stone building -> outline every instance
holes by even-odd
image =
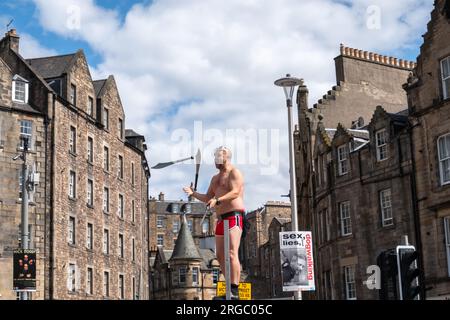
[[[150,174],[145,155],[146,147],[144,138],[131,130],[125,130],[125,116],[117,87],[113,75],[103,80],[93,81],[83,51],[67,55],[24,60],[18,52],[19,37],[11,31],[0,43],[0,58],[6,63],[5,72],[6,85],[2,83],[2,101],[9,109],[2,109],[2,116],[15,131],[8,131],[8,142],[10,150],[19,144],[19,135],[31,135],[35,150],[31,152],[42,181],[36,188],[36,204],[30,219],[33,240],[38,250],[38,264],[44,268],[38,272],[38,289],[35,298],[59,299],[148,299],[148,181]],[[13,204],[13,199],[17,200],[18,176],[9,172],[8,177],[13,190],[2,202],[2,212],[9,220],[7,235],[16,235],[20,217],[20,203]],[[6,96],[11,95],[10,83],[14,87],[15,81],[25,82],[25,98],[29,95],[27,102],[8,104]],[[3,250],[17,247],[18,243],[8,236],[2,242]],[[33,123],[17,123],[18,119],[11,122],[14,114],[25,114]],[[21,95],[16,83],[14,96]],[[12,264],[9,251],[8,256],[10,268]],[[5,291],[11,288],[11,284],[6,284]],[[34,110],[42,115],[32,115]],[[9,162],[9,156],[2,161]]]
[[[261,286],[255,292],[255,298],[270,299],[293,299],[293,292],[283,292],[282,270],[281,263],[279,233],[282,232],[291,231],[291,218],[284,218],[274,217],[268,228],[269,237],[268,241],[259,248],[259,255],[264,263],[261,264],[261,278],[266,279],[263,281],[256,281]]]
[[[263,256],[261,251],[264,246],[277,241],[278,233],[270,233],[269,228],[275,219],[278,221],[290,221],[291,217],[291,208],[289,203],[274,201],[268,201],[263,207],[247,213],[246,217],[251,225],[246,236],[241,242],[239,253],[242,268],[247,277],[246,281],[252,282],[254,299],[269,297],[271,292],[267,287],[266,268],[268,267],[267,263],[267,259]],[[274,264],[274,269],[277,267]]]
[[[411,244],[416,244],[413,210],[412,182],[413,176],[408,125],[407,110],[399,113],[388,113],[382,107],[378,106],[369,124],[361,129],[348,129],[340,124],[334,129],[325,128],[320,121],[317,130],[313,156],[316,170],[314,174],[315,192],[313,214],[313,231],[315,243],[316,289],[317,299],[378,299],[378,291],[369,289],[365,284],[367,277],[367,266],[376,265],[380,252],[393,248],[402,243],[402,236],[407,234]]]
[[[20,218],[21,214],[21,169],[23,161],[19,159],[13,160],[23,149],[22,137],[29,140],[29,151],[27,155],[27,163],[32,171],[39,174],[40,183],[36,187],[29,200],[29,224],[30,240],[29,247],[37,250],[37,291],[31,295],[32,299],[44,299],[46,266],[47,261],[45,257],[49,247],[46,232],[46,226],[48,219],[48,211],[50,204],[48,181],[50,181],[50,165],[49,136],[51,131],[47,111],[52,99],[52,90],[49,86],[26,62],[19,54],[19,37],[14,29],[7,33],[0,43],[0,299],[16,299],[16,294],[12,290],[12,258],[13,250],[19,247]]]
[[[324,143],[343,143],[346,139],[352,142],[345,151],[341,149],[340,157],[350,161],[350,150],[358,149],[358,144],[366,143],[373,153],[373,137],[367,125],[378,105],[385,113],[395,118],[403,116],[399,112],[406,109],[407,99],[402,86],[415,66],[413,62],[347,47],[341,45],[340,54],[335,60],[337,85],[310,109],[308,105],[308,88],[302,83],[297,91],[298,117],[298,125],[294,134],[296,153],[297,189],[299,229],[312,230],[314,238],[314,261],[325,261],[327,256],[331,258],[333,254],[339,262],[331,266],[339,269],[334,276],[327,273],[328,280],[332,277],[337,281],[330,286],[334,286],[334,299],[343,299],[343,267],[356,265],[357,273],[350,268],[346,268],[348,276],[358,275],[360,281],[363,273],[359,272],[368,266],[365,263],[371,259],[373,254],[369,252],[371,258],[356,257],[365,250],[356,248],[364,244],[344,239],[339,252],[322,251],[318,243],[318,218],[319,210],[318,205],[331,198],[326,194],[319,194],[320,185],[316,177],[325,185],[330,183],[333,188],[342,182],[342,186],[352,182],[359,174],[359,161],[350,173],[341,178],[336,171],[330,171],[330,176],[326,176],[331,162],[336,160],[336,148],[327,151],[327,156],[316,157],[318,146],[315,141],[319,140],[322,149]],[[379,171],[384,178],[389,177],[399,157],[392,157],[385,163],[386,169],[374,164],[367,169],[361,164],[361,174],[369,176]],[[330,298],[331,294],[323,295],[323,280],[318,269],[326,267],[316,263],[320,267],[316,269],[316,291],[304,294],[304,299]],[[333,219],[335,228],[333,241],[341,242],[342,236],[338,233],[339,229],[336,202],[328,203],[329,220]],[[360,206],[356,205],[352,209],[346,210],[346,215],[355,215],[354,230],[361,228],[364,223],[377,223],[376,221],[360,220]],[[349,186],[345,188],[348,194],[335,191],[335,195],[352,199],[359,193],[360,185],[354,185],[353,189]],[[370,194],[364,195],[373,200],[379,186],[374,184]],[[376,201],[370,201],[368,211],[376,212],[378,205]],[[364,293],[361,298],[374,297],[373,293]],[[400,241],[392,232],[392,240]],[[399,230],[403,230],[404,226],[396,226]],[[373,162],[373,158],[366,158]],[[360,150],[357,154],[364,152]]]
[[[320,120],[325,128],[336,128],[339,123],[345,127],[355,129],[365,126],[370,120],[376,106],[381,105],[388,113],[395,113],[405,109],[407,102],[406,96],[402,86],[416,63],[393,57],[388,57],[377,53],[351,48],[341,45],[340,50],[340,55],[335,58],[336,80],[337,84],[320,99],[312,108],[308,108],[308,89],[305,84],[300,85],[297,94],[298,116],[298,125],[294,135],[294,141],[297,151],[295,157],[297,177],[297,188],[299,223],[299,228],[305,230],[311,229],[312,221],[313,195],[314,196],[312,176],[315,169],[312,159],[313,147],[315,142],[317,126]]]
[[[206,210],[206,203],[191,200],[187,201],[180,200],[178,201],[166,200],[164,193],[160,192],[158,199],[151,198],[149,202],[149,217],[150,235],[149,244],[152,257],[156,254],[158,246],[162,246],[164,250],[173,250],[181,225],[180,214],[185,214],[188,226],[193,235],[196,245],[205,248],[207,247],[215,250],[214,233],[215,230],[216,216],[208,211],[202,226],[201,222]]]
[[[410,114],[412,147],[415,170],[415,184],[417,191],[417,204],[415,208],[420,224],[418,231],[422,240],[419,249],[423,254],[421,263],[424,269],[426,287],[432,289],[426,292],[427,299],[450,299],[450,293],[450,0],[437,0],[424,36],[424,42],[420,49],[416,68],[405,86],[408,97],[408,105]]]
[[[211,300],[216,294],[216,288],[220,275],[220,270],[218,261],[212,249],[200,249],[195,243],[191,232],[188,225],[186,214],[180,215],[181,225],[175,245],[173,249],[166,249],[162,246],[158,246],[155,257],[151,265],[151,299],[160,300]]]

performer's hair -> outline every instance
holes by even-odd
[[[224,146],[219,146],[221,147],[216,148],[214,154],[214,156],[217,156],[218,153],[222,151],[226,151],[225,152],[227,156],[227,158],[231,159],[232,155],[232,153],[230,149]]]

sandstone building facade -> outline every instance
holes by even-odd
[[[18,182],[17,171],[21,164],[12,165],[9,159],[21,135],[30,135],[33,145],[32,156],[37,172],[41,173],[40,183],[37,187],[30,221],[34,245],[38,251],[38,289],[34,297],[41,299],[147,299],[149,291],[148,278],[148,181],[150,174],[145,155],[146,147],[144,137],[125,129],[125,116],[119,93],[113,76],[97,81],[92,80],[86,59],[82,51],[67,55],[23,60],[18,51],[19,37],[11,31],[1,42],[0,57],[3,61],[2,68],[2,106],[1,121],[13,129],[7,131],[8,153],[2,160],[2,169],[8,172],[1,177],[7,179],[14,190],[3,199],[2,218],[8,219],[9,223],[1,226],[8,229],[2,236],[2,249],[7,258],[8,270],[12,267],[10,249],[18,246],[16,238],[20,216],[20,204],[13,201],[17,199]],[[10,104],[8,96],[20,95],[20,88],[14,87],[14,78],[26,83],[25,95],[27,99]],[[2,284],[1,291],[8,291],[10,296],[11,283]],[[31,123],[21,122],[21,117],[27,117]]]

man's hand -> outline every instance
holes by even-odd
[[[184,187],[183,190],[188,196],[191,196],[194,192],[193,188],[191,187],[193,186],[188,186],[190,187]]]
[[[207,206],[211,209],[215,207],[217,203],[217,201],[215,197],[212,198],[208,201]]]

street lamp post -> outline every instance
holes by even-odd
[[[285,94],[288,113],[289,148],[290,176],[290,193],[292,222],[292,231],[298,231],[297,199],[296,184],[295,159],[295,152],[293,134],[292,102],[292,100],[295,88],[303,82],[301,79],[291,77],[288,73],[286,77],[276,80],[274,84],[278,86],[283,88]],[[301,300],[301,290],[295,292],[295,300]]]

